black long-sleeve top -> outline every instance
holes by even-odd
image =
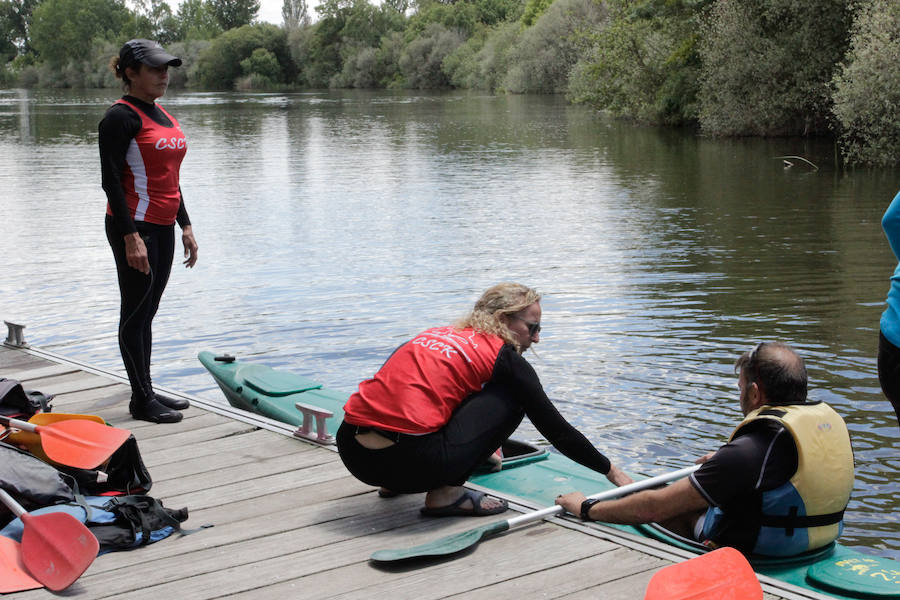
[[[586,437],[565,420],[547,396],[533,367],[508,343],[501,348],[494,366],[492,380],[506,384],[516,393],[523,403],[526,414],[537,429],[555,448],[571,459],[587,467],[604,474],[609,472],[611,465],[609,459],[594,447]]]

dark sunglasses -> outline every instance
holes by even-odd
[[[753,348],[747,356],[747,362],[753,362],[756,358],[756,354],[763,345],[766,342],[761,342],[754,346]]]
[[[754,346],[748,355],[746,366],[751,370],[752,376],[751,382],[756,382],[759,387],[760,383],[758,354],[760,350],[767,342],[760,342]]]
[[[756,344],[753,348],[748,355],[748,361],[747,359],[748,364],[752,364],[756,362],[758,352],[767,342],[761,342]]]
[[[528,330],[529,336],[534,336],[540,332],[542,328],[540,322],[531,322],[517,315],[510,315],[515,318],[520,320],[526,324]]]

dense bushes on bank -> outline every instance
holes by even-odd
[[[270,24],[246,25],[227,31],[210,42],[208,46],[200,52],[196,64],[196,69],[191,72],[194,82],[203,89],[233,89],[241,83],[246,84],[248,78],[257,80],[259,86],[266,88],[295,81],[297,71],[287,44],[287,35],[284,29]]]
[[[698,108],[696,100],[700,65],[697,48],[700,4],[684,1],[635,3],[623,0],[613,0],[603,3],[607,13],[599,24],[589,32],[586,48],[569,78],[569,99],[606,109],[616,115],[653,123],[679,125],[696,121]]]
[[[105,66],[122,42],[134,36],[160,39],[185,60],[185,67],[172,71],[172,85],[205,89],[285,89],[303,87],[401,88],[420,89],[455,87],[511,93],[565,93],[569,99],[619,116],[656,124],[695,126],[707,135],[832,135],[836,140],[849,164],[891,165],[900,163],[900,127],[895,120],[900,101],[900,4],[893,0],[665,0],[384,0],[375,6],[367,0],[324,0],[317,8],[318,20],[310,22],[305,0],[284,0],[287,26],[252,23],[257,0],[183,0],[174,14],[163,0],[145,0],[137,13],[120,0],[0,0],[0,85],[90,87],[118,85]]]
[[[704,22],[706,32],[701,43],[702,72],[700,90],[700,122],[703,130],[722,135],[796,135],[819,134],[828,132],[832,105],[830,84],[838,63],[846,54],[852,20],[850,5],[846,0],[820,0],[814,3],[791,0],[722,0],[713,4]]]
[[[897,117],[900,112],[900,4],[894,0],[877,0],[864,5],[857,18],[851,40],[851,48],[834,79],[834,111],[840,143],[844,156],[852,163],[880,166],[896,165],[900,156],[900,121]]]

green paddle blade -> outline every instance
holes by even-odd
[[[451,535],[410,548],[380,550],[373,553],[370,558],[377,562],[392,562],[449,555],[462,551],[475,545],[483,538],[508,530],[509,526],[509,521],[500,521],[472,529],[467,531]]]

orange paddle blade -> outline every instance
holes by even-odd
[[[654,574],[648,585],[644,600],[763,600],[763,592],[755,572],[741,553],[732,548],[724,547],[689,560],[666,567]]]
[[[104,419],[97,415],[74,413],[53,413],[37,413],[29,418],[27,422],[37,425],[46,425],[60,421],[71,420],[88,420],[101,424],[105,424]]]
[[[42,447],[47,456],[55,462],[79,468],[94,469],[106,461],[131,435],[130,431],[104,425],[88,420],[66,420],[35,427],[40,436]]]
[[[0,535],[0,594],[4,594],[40,588],[44,585],[29,575],[22,561],[20,544],[14,540]]]
[[[58,512],[35,515],[26,513],[21,515],[24,526],[21,546],[22,561],[30,574],[50,590],[55,591],[63,590],[79,578],[97,556],[99,549],[99,544],[96,538],[85,525],[67,513]]]
[[[7,438],[10,443],[26,448],[30,453],[46,462],[52,462],[43,450],[39,433],[22,430],[13,430]],[[38,426],[65,420],[80,419],[93,421],[102,424],[106,424],[102,417],[94,415],[70,413],[37,413],[28,419],[28,423]]]

